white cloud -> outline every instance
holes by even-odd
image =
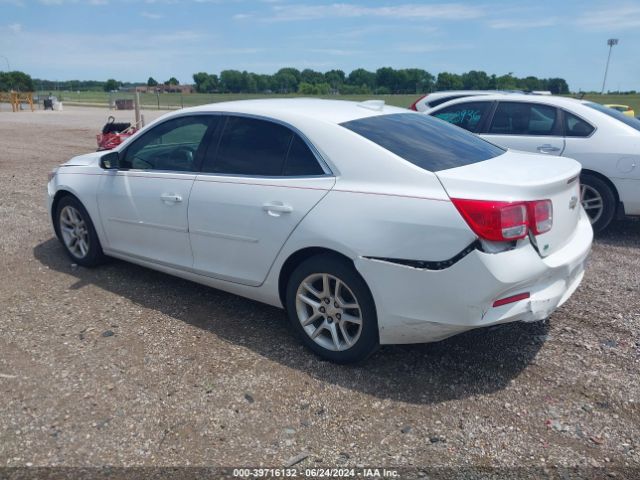
[[[591,10],[584,13],[575,21],[577,25],[590,30],[599,30],[616,31],[640,27],[640,5],[627,4],[623,5],[612,6],[608,8],[599,10]]]
[[[427,5],[415,4],[404,4],[388,6],[371,7],[367,6],[341,3],[323,5],[307,5],[303,4],[287,5],[272,5],[272,15],[261,19],[267,21],[290,21],[313,20],[327,18],[383,17],[387,19],[434,19],[457,20],[478,18],[485,15],[484,9],[476,6],[453,3],[431,4]],[[233,17],[237,19],[255,17],[255,14],[240,14]]]
[[[22,25],[18,23],[14,23],[7,26],[7,29],[11,32],[15,34],[22,32]]]
[[[531,28],[542,28],[557,25],[559,22],[557,17],[551,17],[547,18],[534,20],[508,19],[500,19],[489,22],[489,27],[493,29],[515,29],[519,30]]]
[[[140,13],[140,15],[145,18],[153,20],[157,20],[163,18],[163,15],[161,14],[144,11]]]
[[[59,6],[65,4],[74,4],[83,3],[94,6],[103,6],[109,4],[109,0],[38,0],[40,4],[47,6]]]

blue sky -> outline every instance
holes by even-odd
[[[374,70],[381,66],[423,68],[435,74],[444,70],[459,73],[476,68],[500,75],[510,72],[517,76],[564,77],[572,89],[600,90],[607,52],[606,38],[620,38],[620,44],[614,48],[607,85],[609,89],[640,90],[640,2],[611,0],[513,1],[351,1],[329,2],[297,0],[0,0],[0,70],[6,70],[6,56],[12,69],[24,70],[34,77],[52,79],[104,79],[111,77],[126,81],[145,81],[150,75],[162,82],[175,75],[182,83],[190,83],[193,72],[219,73],[223,68],[272,73],[284,66],[322,70],[338,68],[348,72],[359,67]]]

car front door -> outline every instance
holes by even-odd
[[[507,148],[524,151],[559,156],[564,152],[565,144],[559,112],[555,107],[538,103],[528,102],[500,101],[497,106],[487,128],[483,129],[481,136],[496,144]]]
[[[132,142],[124,151],[120,152],[117,169],[109,170],[107,175],[103,175],[97,194],[101,220],[107,237],[107,250],[171,266],[191,267],[193,262],[188,233],[187,209],[190,194],[203,152],[204,140],[215,116],[195,115],[170,119],[157,125]]]
[[[194,183],[189,204],[189,231],[194,259],[194,269],[199,273],[229,281],[255,286],[262,283],[283,244],[302,219],[334,185],[335,179],[309,143],[290,128],[267,120],[240,116],[229,116],[206,155],[202,174],[198,175]]]

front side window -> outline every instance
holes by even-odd
[[[196,171],[196,154],[201,145],[206,132],[212,120],[209,116],[199,115],[199,116],[175,118],[157,125],[137,139],[127,148],[119,162],[120,168],[174,171]]]
[[[437,171],[466,165],[483,161],[503,154],[505,150],[471,133],[425,114],[398,113],[368,117],[343,123],[341,125],[406,160],[428,171]]]
[[[500,102],[494,114],[488,133],[499,135],[544,135],[549,136],[555,134],[558,112],[555,107],[540,104],[517,102]]]
[[[565,136],[570,137],[589,137],[594,130],[594,127],[585,121],[578,117],[566,111],[563,111],[564,115],[564,122]]]
[[[444,108],[432,114],[435,117],[457,126],[473,132],[477,131],[478,127],[487,114],[491,105],[489,102],[469,102],[454,105]]]
[[[324,173],[317,160],[309,148],[300,137],[287,127],[270,121],[252,118],[230,116],[227,121],[223,131],[215,157],[211,162],[206,161],[203,170],[207,172],[236,175],[267,176],[320,175]]]

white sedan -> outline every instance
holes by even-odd
[[[582,203],[590,218],[596,231],[604,230],[616,216],[631,215],[640,216],[640,121],[627,116],[615,110],[593,102],[562,97],[518,94],[495,94],[453,100],[426,111],[429,115],[442,119],[473,132],[494,143],[512,149],[573,158],[582,164]]]
[[[361,103],[321,100],[290,99],[229,102],[182,110],[164,116],[109,153],[99,152],[75,157],[52,172],[48,187],[49,209],[55,232],[74,263],[92,267],[109,255],[286,309],[293,328],[308,347],[327,359],[342,363],[363,360],[381,344],[431,342],[474,328],[507,322],[544,320],[576,290],[582,278],[593,235],[589,220],[578,201],[580,165],[575,161],[507,151],[458,128],[425,115],[371,101]]]

